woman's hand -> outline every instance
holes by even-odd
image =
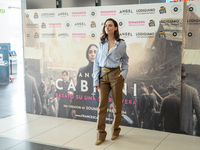
[[[99,90],[99,86],[95,86],[95,89],[98,90]]]
[[[119,73],[118,77],[122,77],[122,78],[124,82],[124,79],[122,75],[120,74]],[[124,86],[124,84],[122,88],[123,90]]]
[[[123,76],[120,74],[119,73],[118,77],[122,77],[124,81],[124,79]]]

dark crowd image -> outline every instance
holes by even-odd
[[[199,122],[200,118],[200,103],[198,91],[193,87],[185,83],[186,79],[188,75],[185,70],[184,66],[182,66],[181,71],[181,95],[176,94],[177,89],[176,85],[169,84],[167,88],[167,96],[163,98],[160,95],[154,88],[152,85],[146,86],[144,82],[140,82],[140,91],[141,95],[137,105],[138,107],[139,124],[140,128],[155,130],[165,131],[166,132],[179,133],[183,134],[200,136],[200,126]],[[158,101],[159,98],[162,101]]]

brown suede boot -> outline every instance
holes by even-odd
[[[102,132],[97,132],[97,139],[95,143],[95,145],[100,145],[103,141],[104,143],[107,133],[106,131]]]
[[[113,140],[117,139],[121,130],[121,128],[119,128],[116,130],[111,129],[112,133],[111,141],[112,140]]]

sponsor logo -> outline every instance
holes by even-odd
[[[52,27],[62,27],[62,24],[60,23],[49,23],[49,27],[51,28]]]
[[[121,10],[120,9],[119,14],[125,15],[129,15],[133,13],[132,10],[133,9],[123,9],[125,10]]]
[[[90,23],[91,28],[96,28],[96,23],[93,21],[91,21],[91,25]]]
[[[26,14],[26,18],[29,18],[29,14]]]
[[[112,10],[108,11],[103,11],[99,12],[101,13],[101,16],[111,16],[116,15],[116,10]]]
[[[165,38],[166,36],[164,31],[160,31],[158,35],[159,38]]]
[[[41,26],[41,28],[46,28],[46,24],[43,22]]]
[[[167,20],[160,20],[160,24],[171,24],[178,25],[179,24],[179,20],[176,20],[171,19]]]
[[[193,33],[192,32],[188,32],[188,37],[192,37],[193,35]]]
[[[42,38],[55,38],[56,36],[56,34],[54,33],[43,33],[41,34]]]
[[[95,38],[96,40],[97,36],[96,32],[92,31],[90,34],[90,38],[94,40]]]
[[[30,36],[30,34],[27,34],[28,39]]]
[[[129,22],[129,26],[145,26],[145,21],[129,21],[128,24]]]
[[[59,33],[58,36],[60,38],[65,38],[69,37],[69,34],[67,33]]]
[[[125,38],[127,38],[132,37],[132,33],[130,32],[122,32],[121,34],[120,32],[120,37]]]
[[[196,12],[197,8],[196,9],[196,5],[192,4],[190,4],[187,11],[188,13],[195,12]]]
[[[77,24],[76,22],[74,26],[79,27],[85,27],[87,25],[83,22],[78,22]]]
[[[101,26],[104,26],[104,22],[103,23],[102,21]]]
[[[55,17],[55,13],[42,13],[41,16],[43,18],[51,18]]]
[[[72,12],[72,17],[81,17],[86,16],[86,12],[84,11],[80,12]]]
[[[118,23],[119,27],[122,28],[126,25],[125,24],[123,20],[119,20]]]
[[[72,33],[72,37],[75,38],[86,38],[86,33]]]
[[[38,13],[35,12],[34,15],[34,19],[38,19],[39,17]]]
[[[155,37],[155,33],[153,32],[137,32],[136,34],[136,38],[151,38],[149,37],[154,38]]]
[[[89,16],[90,14],[90,17],[94,18],[98,15],[97,14],[96,10],[93,9],[91,10]]]
[[[39,38],[39,34],[37,32],[34,34],[34,38]]]
[[[178,32],[176,31],[172,32],[174,33],[169,34],[170,38],[174,39],[178,37],[179,35],[180,37],[180,33],[181,35],[183,34]],[[168,35],[167,34],[167,36],[168,36]]]
[[[136,14],[155,14],[155,8],[151,8],[149,9],[136,9]]]
[[[57,16],[61,17],[65,17],[69,16],[68,12],[61,12],[57,14],[59,15]]]
[[[26,26],[28,28],[38,28],[39,26],[39,24],[27,23]]]
[[[188,19],[187,22],[189,25],[195,25],[200,24],[200,19]]]
[[[160,13],[161,14],[167,13],[166,12],[166,7],[162,6],[161,6],[159,11]]]
[[[150,20],[149,23],[149,27],[151,27],[155,26],[155,21],[154,20]]]
[[[0,9],[0,13],[5,13],[5,9]]]
[[[181,12],[181,8],[180,5],[176,4],[174,4],[173,6],[172,4],[171,11],[172,13],[176,15],[180,13]]]
[[[65,28],[69,29],[70,27],[71,29],[71,23],[68,21],[66,21],[65,24]]]
[[[177,35],[177,32],[173,32],[172,35],[174,37],[178,36]]]
[[[195,32],[194,31],[190,29],[186,34],[186,38],[189,40],[193,39],[195,36]]]

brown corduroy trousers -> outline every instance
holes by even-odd
[[[100,99],[99,100],[98,114],[97,125],[97,131],[98,129],[97,135],[97,139],[100,140],[105,140],[106,134],[107,134],[105,130],[105,122],[107,114],[107,111],[108,99],[110,91],[112,90],[112,94],[113,112],[113,118],[112,127],[111,129],[112,135],[116,135],[118,136],[121,129],[120,130],[119,126],[121,122],[122,102],[122,91],[124,82],[122,76],[118,77],[118,76],[120,73],[120,69],[118,68],[113,71],[105,75],[100,79],[99,92]]]

